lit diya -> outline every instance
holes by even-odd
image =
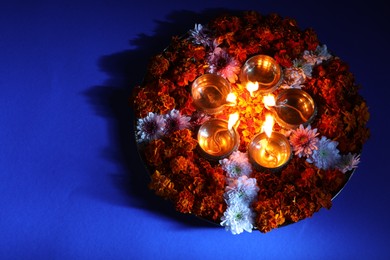
[[[248,91],[253,95],[253,92],[264,94],[273,92],[281,83],[283,78],[282,70],[278,63],[271,57],[266,55],[257,55],[248,59],[243,66],[241,70],[240,77],[240,82],[247,87]]]
[[[256,169],[260,170],[265,169],[269,169],[275,171],[279,170],[288,163],[291,158],[292,152],[289,142],[286,137],[282,134],[278,132],[273,132],[272,130],[274,122],[272,115],[267,115],[265,121],[263,125],[263,132],[256,135],[252,138],[249,145],[248,150],[249,157],[252,164]]]
[[[230,155],[234,151],[238,149],[239,143],[239,135],[236,129],[239,116],[238,117],[238,112],[229,116],[229,121],[224,120],[215,118],[209,120],[202,124],[198,132],[197,137],[199,146],[201,153],[205,158],[213,160],[217,160],[222,159]]]
[[[191,92],[194,104],[199,110],[203,111],[208,114],[215,114],[220,112],[223,110],[224,106],[229,104],[228,96],[230,92],[231,87],[229,82],[224,78],[218,75],[214,74],[204,74],[196,79],[192,84]]]
[[[311,96],[306,92],[300,89],[287,89],[280,92],[276,99],[272,95],[264,96],[263,101],[266,108],[271,110],[275,116],[276,122],[282,127],[286,129],[294,129],[302,125],[306,126],[312,122],[315,117],[317,112],[317,108],[315,103]]]

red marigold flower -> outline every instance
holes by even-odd
[[[274,57],[277,62],[282,66],[286,67],[290,67],[294,64],[293,63],[290,56],[288,55],[287,51],[283,49],[276,53]]]
[[[317,47],[319,44],[318,38],[316,33],[313,29],[309,28],[304,31],[304,41],[306,45],[306,49],[310,51],[314,51]]]

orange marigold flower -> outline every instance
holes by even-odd
[[[339,134],[339,129],[341,129],[342,122],[341,115],[330,115],[324,114],[320,119],[318,124],[318,128],[319,132],[323,134],[329,138],[334,138]]]
[[[368,121],[370,117],[370,116],[366,102],[362,102],[360,105],[356,106],[355,107],[353,112],[360,126],[365,126]]]
[[[156,107],[157,107],[160,114],[165,114],[169,111],[173,109],[174,109],[175,103],[175,102],[174,98],[166,94],[162,94],[164,95],[159,96],[156,101],[157,102]]]
[[[268,199],[269,200],[259,201],[254,203],[254,209],[257,214],[255,221],[255,225],[259,230],[260,232],[265,233],[270,231],[285,223],[285,218],[283,213],[280,207],[281,202],[278,198]]]
[[[188,159],[187,159],[182,156],[178,156],[174,158],[173,158],[170,163],[170,169],[171,169],[173,174],[177,174],[184,173],[186,172],[189,165],[189,163]]]
[[[162,55],[160,54],[153,57],[150,62],[148,68],[149,73],[154,77],[157,78],[161,77],[168,69],[169,67],[169,61]]]
[[[191,213],[192,208],[194,203],[194,195],[190,192],[188,190],[184,190],[180,192],[179,193],[177,197],[176,206],[175,205],[176,210],[182,213]]]
[[[357,123],[356,118],[354,114],[347,111],[345,112],[343,112],[343,121],[345,125],[345,130],[347,133],[353,130],[357,125]]]
[[[146,145],[144,152],[147,163],[153,166],[159,166],[163,164],[164,157],[165,143],[160,139],[156,139],[151,141]]]
[[[151,178],[151,182],[149,183],[149,187],[152,191],[153,189],[157,195],[166,198],[171,198],[171,199],[178,193],[175,189],[174,184],[169,178],[162,174],[161,173],[161,172],[157,170],[152,174]]]
[[[194,204],[193,211],[195,215],[216,221],[219,220],[222,216],[226,208],[226,205],[223,200],[223,196],[208,196],[204,195],[206,196],[202,196],[197,200],[196,200]]]
[[[192,138],[192,132],[188,129],[182,129],[184,130],[179,130],[174,132],[170,135],[168,137],[169,143],[173,148],[178,150],[178,153],[184,152],[186,153],[191,151],[195,149],[198,143],[196,139]]]

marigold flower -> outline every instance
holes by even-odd
[[[180,192],[179,191],[178,197],[176,203],[176,210],[182,213],[191,213],[192,208],[194,203],[194,195],[190,192],[188,190],[184,190]]]

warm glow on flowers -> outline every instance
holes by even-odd
[[[284,79],[282,84],[281,85],[282,88],[296,88],[300,89],[302,88],[306,78],[304,71],[300,68],[292,67],[288,67],[284,72]]]
[[[170,44],[165,50],[151,58],[144,81],[134,89],[131,101],[136,119],[135,133],[139,151],[152,176],[149,187],[159,196],[172,202],[177,211],[195,215],[221,225],[234,234],[256,229],[264,233],[284,225],[296,222],[311,216],[322,208],[331,208],[333,196],[340,191],[360,162],[360,153],[370,134],[367,124],[370,115],[365,100],[358,93],[359,87],[345,62],[329,53],[326,45],[321,45],[313,29],[300,30],[295,20],[274,14],[262,15],[252,10],[241,14],[219,16],[206,24],[197,24],[183,37],[173,36]],[[216,161],[208,161],[199,153],[197,135],[199,127],[211,118],[227,120],[230,114],[236,114],[240,121],[233,126],[239,135],[240,146],[227,158]],[[286,166],[276,173],[266,169],[260,170],[254,169],[248,157],[247,150],[251,138],[256,134],[262,132],[265,125],[268,132],[276,131],[288,137],[293,151],[292,158]],[[295,129],[285,129],[275,122],[272,114],[277,108],[274,100],[284,88],[301,88],[313,98],[317,107],[317,114],[308,126],[301,125]],[[191,96],[191,82],[205,73],[219,74],[230,82],[230,94],[221,114],[208,114],[196,110]],[[280,87],[267,97],[255,92],[259,89],[255,82],[241,83],[238,76],[243,65],[248,58],[260,54],[270,55],[282,67],[283,81]]]

